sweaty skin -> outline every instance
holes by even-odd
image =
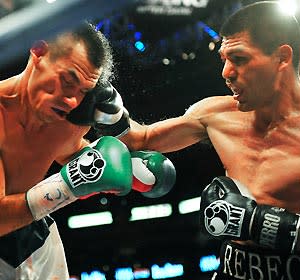
[[[224,39],[219,52],[224,63],[222,75],[227,85],[233,92],[233,96],[219,96],[206,98],[191,106],[183,116],[158,122],[148,126],[144,126],[132,121],[132,130],[121,139],[130,147],[136,149],[150,149],[168,152],[179,150],[209,137],[223,164],[228,176],[240,181],[243,185],[247,186],[259,204],[267,204],[285,208],[296,213],[300,213],[300,86],[298,77],[292,66],[292,50],[290,46],[283,45],[270,55],[266,55],[252,43],[247,32],[242,32]]]
[[[86,91],[94,87],[99,77],[101,72],[89,63],[83,44],[68,45],[68,41],[63,44],[71,49],[70,55],[62,57],[54,61],[50,59],[48,52],[39,55],[32,49],[30,59],[26,68],[21,74],[4,81],[0,82],[0,166],[0,236],[26,225],[33,221],[25,200],[25,192],[33,186],[44,179],[47,171],[54,160],[64,165],[71,156],[88,143],[82,138],[88,131],[90,127],[78,127],[68,122],[65,118],[66,114],[76,107],[82,100]]]

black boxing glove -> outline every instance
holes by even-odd
[[[67,120],[77,125],[91,126],[95,129],[98,136],[110,135],[111,136],[120,136],[125,134],[130,128],[130,124],[128,111],[124,108],[122,99],[120,95],[110,82],[102,83],[98,82],[96,86],[86,94],[80,105],[70,112],[67,116]]]
[[[233,180],[228,177],[215,177],[212,182],[203,190],[200,205],[200,216],[201,228],[203,232],[222,239],[245,240],[251,240],[262,246],[290,254],[298,251],[298,239],[300,223],[299,215],[289,212],[285,209],[266,205],[257,205],[254,199],[242,195],[238,187]]]

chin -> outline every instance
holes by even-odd
[[[238,103],[237,108],[238,106],[238,110],[242,112],[246,112],[253,111],[254,109],[254,108],[250,106],[245,103]]]

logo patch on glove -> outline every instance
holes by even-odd
[[[83,183],[92,183],[98,180],[102,176],[106,163],[99,151],[93,149],[89,149],[82,154],[78,157],[71,161],[67,166],[67,172],[69,180],[73,188],[77,187]]]
[[[209,234],[215,236],[219,236],[226,235],[240,237],[242,225],[244,217],[245,209],[238,207],[234,206],[226,201],[219,200],[212,202],[209,206],[205,207],[204,216],[205,227]]]

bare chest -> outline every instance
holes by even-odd
[[[13,193],[26,191],[30,187],[43,179],[50,166],[59,154],[61,154],[64,146],[64,137],[60,134],[61,132],[52,130],[39,132],[32,132],[28,133],[19,128],[13,129],[6,132],[6,136],[2,148],[2,158],[4,165],[5,172],[6,190],[7,193]]]
[[[299,203],[300,197],[300,127],[292,125],[286,125],[269,131],[265,134],[259,134],[255,133],[250,129],[240,127],[228,133],[220,133],[218,137],[214,138],[215,142],[215,147],[220,157],[229,176],[239,180],[248,187],[258,202],[263,203],[267,203],[283,207],[289,207],[293,210],[300,211]]]

